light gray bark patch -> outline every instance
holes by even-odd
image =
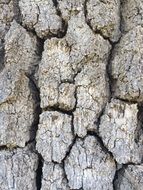
[[[36,99],[34,98],[29,86],[30,81],[29,80],[24,74],[20,72],[15,74],[15,72],[11,73],[12,71],[13,70],[8,70],[5,68],[0,74],[0,91],[2,92],[0,96],[0,128],[1,126],[0,135],[0,146],[4,145],[8,146],[13,147],[17,146],[24,147],[26,142],[30,141],[30,133],[32,125],[34,121],[35,112],[36,108]]]
[[[95,0],[97,1],[91,0],[87,0],[86,3],[85,8],[86,6],[86,19],[93,31],[94,31],[103,35],[105,39],[106,38],[113,42],[117,42],[118,41],[121,34],[120,31],[120,0]]]
[[[16,15],[15,13],[17,12],[15,12],[16,6],[15,8],[14,0],[9,1],[11,0],[6,1],[8,0],[2,0],[0,3],[0,38],[1,40],[4,39],[5,35],[8,31],[10,27],[11,23]]]
[[[114,50],[113,58],[111,62],[112,74],[112,78],[113,78],[115,82],[114,91],[115,96],[122,99],[130,101],[142,102],[143,100],[143,79],[142,75],[143,71],[143,58],[142,54],[143,48],[143,31],[142,27],[138,26],[132,30],[122,37],[120,41],[117,45]]]
[[[34,71],[36,66],[38,65],[39,61],[38,48],[37,50],[38,45],[37,38],[33,34],[28,32],[21,26],[15,21],[14,20],[11,24],[10,30],[8,32],[5,37],[5,66],[10,67],[12,68],[10,69],[15,69],[15,72],[21,70],[25,72],[25,73],[32,74]]]
[[[31,82],[27,76],[27,74],[30,75],[35,71],[35,67],[38,63],[37,46],[37,42],[36,37],[30,34],[23,28],[18,24],[14,21],[13,21],[10,28],[9,32],[5,35],[5,65],[4,69],[0,73],[0,124],[1,128],[0,133],[0,145],[2,146],[4,145],[13,147],[17,146],[24,147],[26,143],[30,140],[30,134],[31,128],[35,119],[35,113],[38,102],[37,103],[36,95],[34,95],[32,87]]]
[[[19,149],[12,151],[8,151],[6,150],[0,151],[0,189],[3,190],[20,190],[18,189],[25,190],[36,190],[36,179],[35,181],[36,175],[36,171],[38,163],[37,155],[36,154],[31,152],[25,148],[26,149]]]
[[[102,149],[100,144],[94,136],[87,136],[84,140],[78,139],[72,148],[70,153],[66,160],[65,161],[65,169],[68,181],[68,183],[71,189],[78,189],[82,188],[84,190],[93,189],[102,190],[107,189],[112,190],[113,188],[112,183],[116,169],[114,160],[113,159],[109,154],[104,152]]]
[[[40,116],[40,121],[36,139],[37,142],[36,147],[39,153],[41,154],[45,161],[49,162],[53,161],[56,162],[61,163],[69,149],[74,137],[73,138],[72,130],[72,126],[71,121],[72,123],[72,117],[68,115],[55,111],[44,111]]]
[[[53,163],[49,163],[45,162],[43,167],[43,171],[42,186],[41,190],[58,190],[56,189],[63,190],[70,190],[70,189],[67,184],[67,181],[65,177],[64,171],[62,165]]]
[[[59,33],[64,32],[64,30],[62,22],[62,18],[58,15],[57,16],[57,12],[52,0],[47,1],[43,0],[39,1],[40,0],[20,0],[19,4],[22,16],[22,25],[30,29],[34,29],[35,30],[37,35],[41,38],[46,38],[50,36],[58,36]]]
[[[141,0],[121,0],[121,8],[122,22],[122,26],[121,24],[123,32],[127,32],[139,25],[141,26],[143,23],[143,1]]]
[[[119,164],[134,163],[141,163],[142,161],[143,151],[142,142],[143,136],[142,132],[138,137],[136,132],[140,130],[142,126],[140,122],[138,120],[138,109],[137,104],[131,104],[118,100],[112,99],[110,103],[108,103],[107,108],[106,106],[105,112],[101,118],[101,123],[99,127],[100,136],[101,136],[104,143],[110,152],[112,152],[114,157]]]

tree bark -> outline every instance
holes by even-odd
[[[143,0],[137,0],[24,0],[0,0],[0,7],[0,167],[0,190],[142,190],[143,184],[143,87],[143,7]]]

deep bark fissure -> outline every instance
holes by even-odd
[[[2,39],[1,41],[0,44],[1,42],[0,47],[0,72],[3,70],[4,66],[5,52],[4,47],[4,43]]]
[[[44,162],[42,157],[38,152],[38,167],[36,171],[36,182],[37,190],[41,190],[42,185],[42,181],[43,171],[42,173],[43,166],[43,162]]]
[[[106,114],[106,108],[108,104],[112,103],[112,99],[131,105],[136,104],[138,112],[137,125],[138,125],[135,132],[135,137],[134,139],[137,144],[141,140],[140,138],[143,133],[143,102],[136,100],[130,100],[127,98],[120,98],[120,96],[116,97],[115,92],[114,93],[117,80],[113,78],[112,63],[114,57],[116,53],[116,47],[120,43],[123,36],[130,31],[125,32],[123,28],[124,22],[123,24],[122,5],[122,0],[119,8],[120,12],[120,21],[119,26],[121,33],[120,37],[117,42],[113,42],[111,38],[106,36],[100,29],[94,29],[90,19],[88,19],[88,13],[87,4],[89,0],[84,0],[84,7],[82,7],[85,18],[85,22],[89,29],[93,34],[98,36],[104,39],[103,41],[109,42],[109,46],[111,46],[107,60],[103,60],[107,63],[106,66],[106,72],[105,72],[107,83],[106,89],[109,87],[109,96],[107,102],[102,106],[102,110],[97,114],[98,116],[97,121],[93,123],[97,126],[97,132],[86,129],[87,133],[84,137],[80,137],[76,135],[74,123],[74,116],[76,109],[77,111],[79,101],[78,96],[78,86],[76,83],[76,78],[81,71],[83,70],[84,64],[81,63],[81,67],[78,71],[74,71],[74,75],[72,79],[65,79],[61,81],[60,85],[65,83],[72,84],[75,86],[74,96],[75,100],[74,108],[68,110],[59,106],[60,102],[55,105],[51,106],[47,106],[46,108],[41,108],[41,103],[40,86],[38,86],[38,80],[35,75],[40,66],[41,61],[43,58],[43,52],[45,51],[44,46],[45,40],[53,38],[63,38],[66,36],[68,28],[68,21],[63,17],[63,13],[60,9],[60,1],[56,0],[52,0],[54,7],[56,11],[56,15],[60,17],[61,21],[61,29],[56,30],[56,35],[49,31],[48,36],[40,38],[37,34],[33,24],[33,30],[23,24],[22,20],[23,20],[21,12],[19,5],[19,0],[15,0],[17,1],[13,1],[14,10],[13,11],[15,16],[14,16],[13,20],[16,20],[26,31],[27,32],[33,34],[30,36],[35,36],[37,41],[37,50],[36,52],[39,57],[37,64],[33,70],[32,74],[25,73],[29,80],[29,86],[30,92],[35,103],[34,116],[34,120],[31,126],[30,131],[30,141],[26,142],[25,147],[14,146],[10,145],[0,145],[0,151],[14,152],[15,149],[23,149],[26,147],[33,153],[37,154],[38,158],[38,166],[36,172],[36,184],[37,190],[39,190],[42,188],[43,170],[43,165],[45,161],[42,156],[36,149],[36,135],[38,130],[38,126],[40,122],[40,115],[45,112],[58,112],[62,115],[63,114],[70,116],[71,120],[71,128],[73,139],[71,143],[68,147],[65,155],[60,164],[51,159],[51,163],[61,166],[64,173],[64,178],[66,179],[68,188],[71,189],[69,186],[69,180],[65,169],[65,165],[68,158],[71,154],[71,152],[78,139],[84,141],[89,136],[94,136],[101,147],[102,151],[106,154],[109,154],[115,163],[116,170],[112,184],[114,190],[117,190],[116,182],[120,183],[118,175],[126,169],[130,165],[136,166],[137,165],[141,166],[143,162],[143,158],[141,162],[137,164],[130,162],[123,164],[119,165],[116,160],[115,156],[113,154],[104,142],[104,140],[100,135],[99,129],[101,125],[102,121],[102,117]],[[0,45],[0,73],[2,72],[5,66],[4,64],[5,60],[5,51],[4,47],[5,43],[3,38]],[[39,12],[37,16],[37,21],[38,23],[40,13],[40,9],[38,6]],[[142,16],[139,8],[137,7],[138,15]],[[69,57],[72,56],[72,48]],[[10,104],[12,102],[8,101],[6,103]],[[71,11],[70,15],[72,18],[72,10]],[[8,0],[6,4],[11,3]],[[92,61],[92,57],[90,60],[84,62]],[[75,10],[78,12],[81,10]],[[89,167],[88,169],[93,169]],[[104,1],[101,3],[105,3]],[[88,59],[87,54],[86,57]],[[46,63],[49,64],[49,62]],[[140,97],[140,91],[139,94]]]

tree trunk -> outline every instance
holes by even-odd
[[[0,190],[114,190],[143,190],[143,185],[143,75],[143,0],[137,0],[23,0],[0,0],[0,7]]]

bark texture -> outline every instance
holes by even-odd
[[[143,190],[143,185],[143,27],[143,0],[20,0],[0,0],[0,190]]]

